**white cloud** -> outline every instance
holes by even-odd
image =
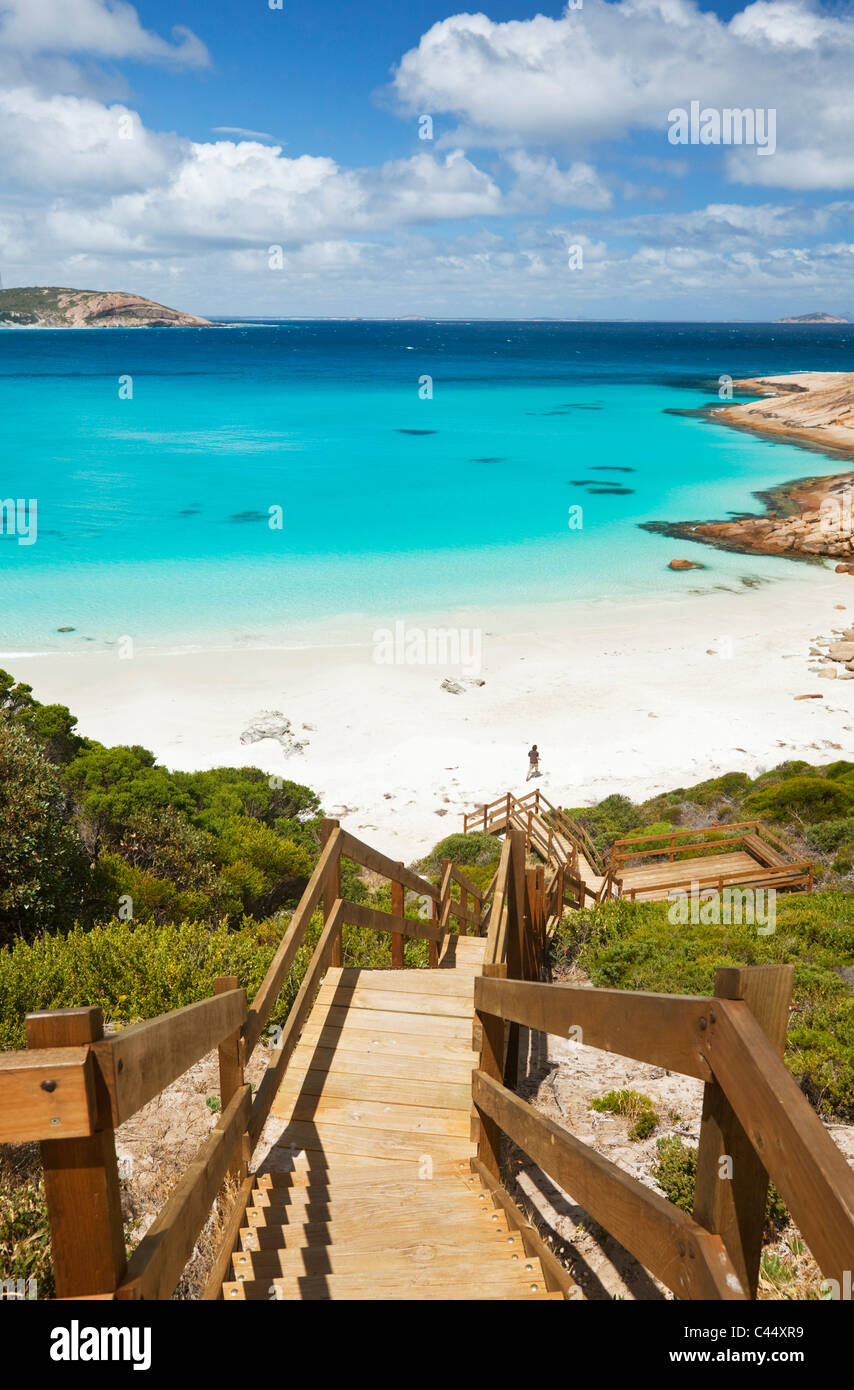
[[[508,201],[518,211],[530,214],[554,206],[575,206],[590,209],[604,209],[610,207],[614,197],[594,169],[588,163],[576,161],[566,170],[560,169],[554,157],[529,153],[521,148],[507,153],[504,160],[516,175],[516,182]]]
[[[207,67],[209,59],[206,47],[189,29],[179,25],[172,28],[173,43],[142,27],[135,7],[120,0],[2,0],[0,7],[0,46],[21,54],[77,54],[112,60],[124,58],[193,67]]]
[[[849,10],[833,13],[805,0],[758,0],[727,23],[712,12],[702,12],[694,0],[586,0],[583,8],[554,19],[539,15],[531,20],[496,23],[482,14],[459,14],[435,24],[399,62],[392,87],[404,109],[457,118],[471,142],[500,146],[545,143],[584,148],[596,142],[623,138],[638,130],[660,132],[664,149],[668,111],[696,100],[709,107],[772,108],[777,111],[777,154],[759,159],[753,150],[742,150],[727,162],[730,173],[737,181],[797,187],[844,187],[852,182],[850,147],[850,76],[854,62],[854,14]]]

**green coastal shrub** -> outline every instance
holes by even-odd
[[[16,935],[30,936],[47,926],[60,927],[69,923],[84,905],[89,875],[88,863],[71,818],[70,804],[56,769],[44,756],[39,743],[5,714],[0,714],[0,945]]]
[[[811,826],[807,833],[807,840],[809,845],[820,852],[829,853],[839,849],[843,846],[854,842],[854,816],[848,816],[819,822]]]
[[[846,786],[843,779],[831,779],[812,776],[795,776],[764,789],[752,793],[745,798],[743,808],[746,818],[766,819],[777,822],[795,819],[810,823],[846,816],[854,806],[854,786]]]
[[[804,1091],[820,1111],[842,1120],[854,1120],[854,990],[838,972],[843,967],[854,967],[854,893],[828,891],[806,896],[777,897],[775,933],[761,937],[750,923],[673,926],[668,919],[668,903],[632,903],[622,900],[564,915],[552,947],[556,965],[574,963],[584,969],[595,986],[657,992],[707,995],[713,992],[715,973],[719,967],[774,963],[794,964],[794,1007],[789,1030],[786,1063]]]
[[[650,1169],[651,1175],[671,1202],[685,1212],[692,1214],[695,1194],[698,1149],[687,1146],[677,1134],[660,1137],[656,1142],[657,1156]],[[770,1183],[766,1208],[766,1235],[771,1237],[788,1224],[790,1219],[788,1211],[776,1187]]]
[[[0,1280],[22,1281],[25,1286],[25,1298],[28,1294],[27,1284],[34,1280],[38,1299],[51,1299],[55,1293],[51,1256],[48,1216],[42,1181],[18,1181],[0,1165]],[[7,1309],[1,1314],[5,1318],[12,1317],[12,1311]]]
[[[600,1113],[614,1113],[629,1119],[633,1122],[628,1131],[628,1137],[634,1140],[640,1140],[652,1133],[659,1123],[659,1117],[655,1110],[651,1098],[644,1094],[630,1089],[608,1091],[604,1096],[593,1098],[590,1102],[590,1107]]]

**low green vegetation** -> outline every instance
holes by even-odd
[[[794,965],[794,1006],[788,1034],[786,1063],[819,1112],[854,1121],[854,992],[848,980],[854,977],[854,893],[824,891],[806,896],[777,897],[775,932],[760,936],[751,924],[674,926],[668,919],[668,903],[608,902],[594,909],[565,914],[553,945],[556,966],[579,965],[596,986],[669,993],[706,994],[713,992],[715,971],[723,966],[781,963]]]
[[[656,1140],[656,1158],[651,1169],[651,1175],[670,1201],[688,1213],[693,1212],[697,1167],[697,1149],[686,1145],[678,1135],[667,1135]],[[776,1187],[770,1183],[766,1209],[766,1237],[770,1238],[787,1226],[790,1220],[789,1214]]]
[[[613,1113],[629,1119],[632,1123],[628,1131],[628,1137],[637,1140],[645,1138],[656,1129],[660,1121],[651,1098],[642,1093],[629,1089],[611,1091],[590,1101],[591,1108],[600,1113]]]

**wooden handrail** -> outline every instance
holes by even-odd
[[[559,983],[554,984],[482,977],[475,980],[475,1009],[550,1035],[562,1037],[706,1081],[712,1078],[712,1070],[700,1051],[700,1019],[706,1019],[715,1002],[712,998],[588,988]]]
[[[439,891],[436,885],[383,854],[360,841],[348,832],[341,831],[341,854],[358,864],[382,875],[390,880],[399,882],[419,895],[438,900]]]
[[[130,1259],[126,1278],[116,1291],[117,1299],[167,1299],[171,1296],[190,1257],[248,1123],[250,1110],[250,1086],[244,1085],[233,1097],[153,1224],[149,1229]]]
[[[782,1054],[793,974],[791,965],[719,970],[714,997],[658,995],[483,977],[475,982],[475,1005],[484,1041],[480,1069],[475,1075],[473,1095],[484,1126],[478,1157],[494,1175],[497,1171],[497,1127],[515,1142],[680,1297],[742,1297],[755,1295],[768,1177],[777,1185],[824,1275],[841,1282],[854,1250],[854,1174],[783,1063]],[[508,1021],[693,1076],[706,1082],[694,1220],[679,1242],[705,1236],[693,1251],[699,1262],[688,1275],[664,1242],[663,1214],[646,1188],[628,1190],[633,1180],[501,1086],[496,1069],[497,1030]],[[740,1153],[720,1201],[719,1155]],[[740,992],[745,991],[767,1020],[770,1037]],[[742,1153],[743,1135],[752,1147]],[[717,1243],[723,1237],[726,1262]]]
[[[295,911],[288,928],[273,958],[262,983],[253,999],[243,1030],[245,1061],[249,1060],[262,1035],[263,1030],[273,1010],[302,943],[314,912],[321,903],[328,878],[338,864],[342,846],[344,832],[337,828],[328,839],[309,882]]]
[[[773,1047],[744,1000],[715,999],[703,1043],[704,1054],[753,1147],[784,1200],[826,1278],[842,1281],[845,1269],[850,1270],[854,1244],[854,1174]]]
[[[480,1115],[492,1121],[550,1177],[663,1282],[683,1299],[746,1299],[746,1295],[736,1275],[721,1238],[708,1232],[680,1209],[638,1181],[517,1096],[497,1080],[478,1069],[473,1075],[473,1100]]]
[[[469,878],[465,874],[457,865],[452,864],[451,878],[460,887],[475,898],[479,905],[482,901],[484,896],[483,891]]]
[[[123,1123],[243,1024],[246,1017],[246,993],[240,987],[132,1026],[91,1046],[108,1096],[113,1128]]]

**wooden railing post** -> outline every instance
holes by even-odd
[[[749,1298],[756,1298],[769,1179],[761,1161],[719,1084],[712,1082],[705,1085],[698,1153],[693,1217],[711,1233],[720,1234],[735,1269]],[[743,968],[727,967],[716,971],[715,996],[745,1001],[781,1058],[784,1052],[794,974],[793,965],[763,965]]]
[[[439,944],[431,939],[428,943],[428,961],[430,968],[436,968],[438,965]],[[440,925],[441,920],[439,904],[436,899],[431,899],[431,917],[434,925]]]
[[[99,1097],[99,1111],[104,1128],[89,1137],[41,1141],[41,1149],[57,1299],[115,1293],[126,1273],[126,1253],[114,1132],[109,1123],[109,1104],[106,1095]],[[26,1019],[27,1046],[33,1049],[79,1046],[100,1041],[104,1036],[102,1011],[97,1006],[29,1014]],[[100,1089],[99,1072],[95,1071],[95,1085]]]
[[[508,920],[506,962],[508,978],[515,979],[524,979],[524,955],[526,886],[525,869],[525,833],[521,830],[508,830],[508,836],[511,843],[509,892],[507,900]],[[518,1073],[519,1023],[511,1023],[508,1030],[507,1049],[504,1073],[504,1083],[511,1088],[515,1087]]]
[[[227,1038],[218,1048],[221,1111],[225,1111],[236,1091],[245,1085],[244,1068],[245,1045],[240,1028]],[[244,1135],[242,1153],[229,1168],[229,1176],[236,1182],[241,1182],[246,1178],[251,1154],[248,1135]],[[220,976],[214,980],[214,993],[218,995],[240,988],[237,976]]]
[[[400,917],[405,916],[405,892],[403,883],[392,879],[391,890],[391,910],[393,915]],[[402,933],[391,933],[391,963],[393,969],[404,969],[404,938]]]
[[[341,865],[340,858],[334,868],[330,873],[327,885],[323,895],[323,911],[324,923],[328,922],[337,899],[341,897]],[[325,818],[321,821],[320,832],[321,848],[325,846],[334,829],[340,827],[339,819]],[[334,942],[331,952],[330,963],[331,967],[340,967],[343,963],[343,951],[342,938],[340,933]]]
[[[465,915],[468,909],[468,893],[466,889],[461,886],[460,893],[460,908]],[[468,933],[468,923],[464,915],[459,920],[459,935],[465,935]]]
[[[475,1017],[481,1031],[479,1069],[492,1079],[501,1082],[505,1067],[504,1051],[505,1029],[503,1020],[495,1015],[476,1012]],[[500,1175],[501,1131],[497,1122],[478,1110],[479,1125],[477,1157],[487,1170],[497,1179]],[[506,964],[493,964],[485,963],[482,970],[484,976],[505,978],[507,974]]]

